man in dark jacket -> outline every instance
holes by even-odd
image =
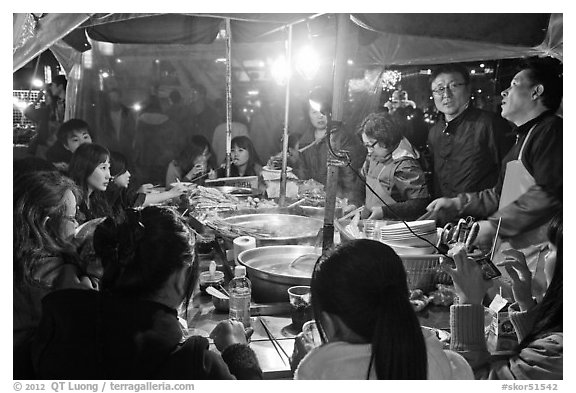
[[[429,130],[428,145],[433,159],[433,196],[438,197],[453,197],[462,192],[473,192],[492,187],[496,184],[502,159],[514,141],[507,137],[510,127],[507,122],[496,114],[475,108],[470,105],[471,85],[468,71],[460,65],[452,64],[435,69],[431,77],[431,87],[436,107],[444,116]]]
[[[553,60],[546,59],[525,64],[523,69],[514,76],[509,87],[502,92],[502,116],[516,125],[517,142],[503,160],[499,179],[495,187],[472,193],[461,193],[452,198],[438,198],[426,208],[434,212],[456,210],[460,216],[471,215],[489,220],[480,222],[480,231],[477,242],[480,245],[492,242],[500,217],[501,219],[499,234],[506,244],[499,248],[511,247],[522,250],[526,256],[529,267],[537,269],[539,261],[543,264],[543,255],[547,252],[545,231],[548,221],[562,208],[563,172],[563,120],[555,114],[562,101],[562,79],[558,64],[553,64]],[[539,282],[532,286],[542,291],[542,278],[535,277]],[[532,271],[535,276],[541,275],[542,270]]]

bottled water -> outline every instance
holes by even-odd
[[[245,266],[235,266],[235,277],[230,281],[229,288],[230,295],[229,306],[229,317],[230,319],[239,321],[243,323],[245,328],[246,327],[250,326],[250,310],[251,288],[251,282],[246,276],[246,270]]]

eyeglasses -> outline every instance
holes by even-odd
[[[378,143],[377,139],[375,142],[367,144],[364,144],[364,146],[368,149],[372,149],[377,145],[375,144],[379,144]]]
[[[442,86],[440,86],[434,89],[432,89],[432,93],[437,96],[443,96],[447,90],[448,89],[453,92],[461,87],[466,85],[466,83],[464,83],[450,82],[446,87]]]

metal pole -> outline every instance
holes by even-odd
[[[231,163],[231,151],[232,129],[232,99],[231,95],[232,73],[232,64],[231,41],[231,29],[230,18],[226,18],[226,54],[227,58],[226,67],[226,93],[225,91],[226,99],[226,177],[230,177]]]
[[[285,109],[285,117],[283,133],[282,156],[282,166],[280,182],[280,188],[279,203],[280,207],[285,207],[286,205],[287,172],[288,130],[290,99],[290,88],[292,76],[292,33],[293,29],[292,24],[288,26],[287,54],[288,72],[286,86]]]
[[[347,62],[346,45],[349,23],[349,14],[337,14],[337,27],[336,50],[334,68],[332,112],[332,122],[338,123],[342,121],[344,99],[346,79],[346,66]],[[323,234],[323,252],[325,252],[333,246],[334,236],[334,218],[338,178],[338,166],[334,162],[335,158],[329,153],[327,163],[328,167],[326,185],[326,195]],[[330,133],[330,141],[336,153],[340,147],[336,144],[335,135]]]

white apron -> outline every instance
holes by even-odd
[[[548,223],[539,227],[510,238],[503,238],[494,257],[494,262],[497,263],[504,260],[506,256],[501,253],[505,249],[514,248],[524,253],[529,268],[532,273],[532,291],[534,295],[540,301],[546,289],[546,280],[544,272],[544,258],[548,250],[548,245],[547,234]],[[507,163],[501,196],[500,197],[499,210],[507,206],[515,201],[536,183],[533,177],[524,166],[521,159],[524,148],[532,132],[536,126],[535,124],[529,131],[518,154],[518,158]],[[504,297],[512,298],[512,292],[510,286],[511,280],[504,268],[500,268],[502,274],[499,285],[495,285],[497,291],[501,290]]]

